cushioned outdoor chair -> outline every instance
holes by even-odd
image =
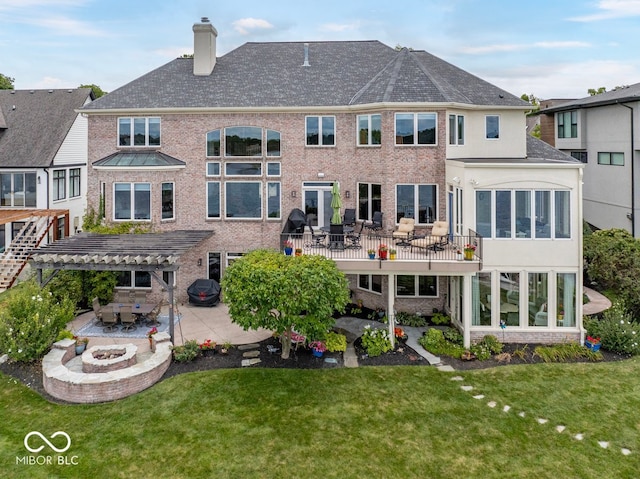
[[[415,227],[415,219],[404,217],[400,219],[399,224],[397,228],[392,234],[393,238],[399,246],[410,246],[410,239],[412,239]]]
[[[135,324],[136,318],[134,314],[132,313],[132,309],[130,305],[120,306],[120,320],[122,324],[122,331],[127,331],[136,330],[137,328]]]
[[[103,332],[112,332],[118,329],[117,322],[118,324],[118,317],[111,307],[107,307],[102,309],[101,319],[103,327]]]
[[[433,251],[443,250],[448,242],[448,222],[444,221],[435,221],[433,224],[432,230],[430,235],[420,238],[415,238],[410,241],[411,251],[416,247],[425,249],[428,253],[429,249]]]
[[[346,226],[355,226],[356,222],[356,210],[354,209],[345,209],[344,217],[343,220],[343,224]]]

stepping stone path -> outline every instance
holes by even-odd
[[[244,351],[242,355],[244,359],[242,359],[241,364],[242,367],[248,367],[260,363],[261,361],[259,357],[260,355],[260,350],[259,352],[260,344],[250,343],[252,344],[239,345],[238,348],[240,351]]]
[[[597,443],[602,449],[609,449],[610,443],[609,441],[598,440]],[[581,433],[572,434],[572,438],[578,441],[582,441],[585,440],[585,434]],[[631,455],[632,451],[625,447],[620,447],[620,453],[625,456]],[[460,389],[466,392],[473,391],[474,387],[470,385],[461,385]],[[537,424],[543,425],[548,423],[549,419],[537,417],[536,420]],[[566,426],[562,425],[556,425],[555,430],[559,433],[566,431]],[[464,377],[460,376],[453,376],[449,380],[461,382],[464,381]],[[485,398],[485,394],[476,394],[471,397],[474,399],[480,400]],[[498,404],[496,401],[488,401],[487,406],[494,409]],[[505,414],[511,410],[511,406],[505,405],[502,410]],[[522,411],[518,413],[518,417],[525,418],[526,416],[526,412]]]

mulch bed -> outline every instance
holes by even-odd
[[[324,357],[315,357],[309,348],[292,349],[289,359],[282,360],[279,339],[269,338],[259,343],[260,363],[247,367],[258,368],[328,369],[344,366],[342,353],[325,352]],[[234,347],[226,354],[220,353],[219,347],[214,351],[205,351],[201,356],[190,362],[172,362],[163,379],[190,372],[242,367],[243,350]],[[359,337],[354,343],[359,366],[428,366],[429,362],[401,341],[397,343],[395,350],[376,357],[369,357],[361,347]],[[49,395],[43,389],[41,362],[23,363],[8,361],[0,365],[1,372],[18,380],[52,402],[62,403]],[[494,358],[484,361],[473,360],[467,361],[441,355],[441,363],[452,366],[455,370],[472,370],[503,366],[511,364],[533,364],[543,362],[533,352],[537,344],[531,344],[526,348],[527,354],[522,358],[512,356],[510,362],[500,362]],[[628,359],[628,356],[601,350],[603,361],[618,361]],[[512,353],[517,349],[523,349],[524,345],[506,343],[502,351]],[[274,348],[278,351],[271,352]]]

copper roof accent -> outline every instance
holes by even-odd
[[[163,233],[131,234],[112,235],[106,234],[83,233],[37,248],[32,254],[29,261],[32,266],[38,269],[118,270],[178,270],[180,256],[205,239],[213,235],[213,231],[199,230],[180,230]]]

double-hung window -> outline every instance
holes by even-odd
[[[160,146],[160,118],[154,117],[133,117],[129,118],[118,118],[118,146],[134,146],[139,147]]]
[[[335,146],[335,116],[306,116],[306,146]]]
[[[73,168],[69,170],[69,197],[72,198],[81,196],[81,172],[80,168]]]
[[[66,170],[53,170],[53,201],[66,199]]]
[[[151,187],[150,183],[114,183],[114,220],[151,220]]]
[[[403,217],[415,219],[416,224],[424,225],[433,223],[436,219],[437,205],[437,186],[430,184],[400,184],[396,186],[396,223]]]
[[[362,146],[381,145],[381,114],[372,114],[370,115],[358,115],[357,119],[358,127],[357,142],[358,146]]]
[[[381,206],[381,184],[362,183],[358,183],[358,219],[364,221],[371,220],[375,211],[382,211]]]
[[[395,118],[395,141],[396,145],[437,145],[437,113],[396,113]]]
[[[454,115],[452,113],[449,117],[449,145],[464,145],[464,116],[460,115]]]

